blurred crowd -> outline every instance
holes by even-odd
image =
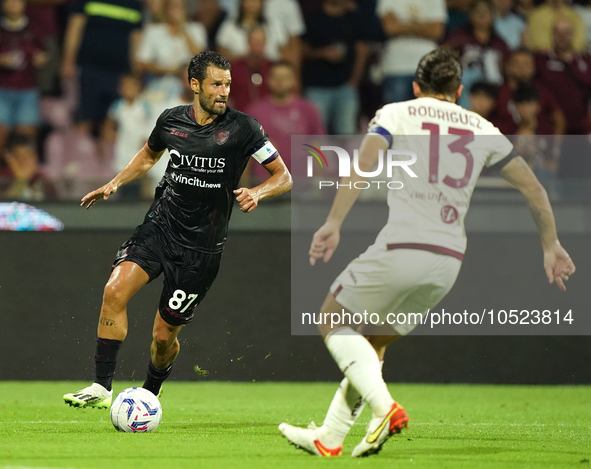
[[[185,70],[191,57],[204,49],[216,49],[232,62],[231,106],[258,119],[289,166],[291,157],[290,135],[362,134],[376,110],[386,103],[413,99],[411,83],[420,57],[442,43],[456,50],[462,60],[464,92],[459,104],[491,120],[504,134],[513,136],[514,142],[543,182],[549,184],[558,179],[591,178],[591,153],[571,148],[574,134],[587,146],[591,132],[591,0],[572,3],[563,0],[211,0],[0,0],[0,199],[35,200],[77,197],[116,174],[145,142],[159,114],[167,108],[194,101]],[[120,192],[123,198],[151,197],[167,163],[164,157],[146,178]],[[252,184],[266,176],[265,170],[250,164],[246,176]]]

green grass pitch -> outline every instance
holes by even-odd
[[[303,425],[314,419],[320,425],[337,383],[228,383],[202,382],[166,382],[162,399],[163,419],[157,431],[151,434],[119,434],[111,425],[108,411],[95,409],[75,409],[63,404],[61,396],[88,384],[77,382],[0,382],[0,469],[29,467],[130,469],[135,468],[299,468],[312,469],[320,467],[393,468],[589,468],[591,457],[591,387],[542,386],[423,385],[391,384],[390,391],[404,405],[411,418],[409,429],[389,440],[380,454],[366,459],[351,459],[350,453],[363,434],[370,413],[366,409],[346,440],[344,454],[341,458],[318,458],[293,448],[278,434],[277,425],[283,421]],[[121,390],[132,384],[117,382],[115,390]]]

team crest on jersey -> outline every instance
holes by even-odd
[[[440,214],[443,222],[447,224],[450,224],[455,222],[458,218],[458,212],[456,208],[450,205],[449,205],[442,207]]]
[[[221,145],[222,145],[228,140],[230,132],[227,130],[215,130],[213,134],[213,138],[216,144]]]

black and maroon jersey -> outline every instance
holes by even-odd
[[[160,227],[168,240],[186,248],[209,253],[221,252],[226,241],[227,229],[235,197],[233,191],[237,188],[242,173],[252,155],[260,164],[267,164],[279,156],[261,125],[253,118],[241,112],[229,108],[208,125],[199,125],[196,121],[192,104],[166,110],[160,116],[147,142],[151,150],[158,152],[168,149],[170,159],[164,176],[156,190],[155,199],[144,221],[151,221]]]

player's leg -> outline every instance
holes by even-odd
[[[95,380],[92,385],[77,392],[64,395],[65,402],[76,407],[84,407],[88,405],[94,407],[105,408],[110,406],[112,394],[112,383],[120,347],[127,334],[127,304],[140,288],[150,280],[149,275],[138,265],[133,262],[125,261],[115,267],[104,289],[103,298],[98,324],[96,352],[94,356],[95,366]]]
[[[365,403],[360,392],[351,384],[350,377],[346,376],[341,382],[332,400],[322,426],[305,429],[282,423],[279,428],[281,432],[292,444],[313,454],[321,456],[335,456],[341,454],[343,442],[353,424],[364,408]],[[385,327],[375,327],[363,329],[355,333],[351,328],[347,327],[348,331],[362,339],[373,355],[378,367],[379,380],[383,383],[381,376],[381,369],[383,362],[383,356],[387,345],[399,337],[390,326]],[[323,317],[329,317],[333,314],[340,314],[344,308],[335,299],[333,294],[329,293],[326,298],[320,312]],[[325,337],[333,331],[329,325],[321,324],[318,328]],[[388,335],[373,335],[367,339],[362,336],[366,332],[373,334],[390,334]],[[345,309],[345,312],[352,316],[350,312]]]
[[[176,247],[167,246],[166,256],[167,260],[163,264],[165,275],[164,285],[159,305],[159,309],[154,323],[153,336],[151,347],[151,359],[147,369],[147,377],[143,387],[158,395],[160,391],[163,381],[167,379],[171,372],[173,364],[180,350],[180,345],[177,339],[178,334],[183,325],[188,325],[192,321],[196,308],[204,298],[217,275],[222,254],[209,254]]]
[[[151,360],[148,366],[147,377],[142,387],[158,396],[160,392],[162,384],[168,377],[172,369],[172,365],[180,351],[180,344],[177,338],[178,334],[183,326],[173,326],[164,321],[159,312],[157,312],[154,323],[153,332],[153,338],[150,349]]]
[[[363,410],[365,404],[359,392],[350,384],[349,380],[346,376],[341,382],[332,400],[323,424],[319,433],[326,436],[327,444],[330,447],[342,446],[345,437],[356,420]],[[384,361],[384,354],[388,345],[401,336],[392,334],[392,330],[376,330],[373,328],[366,330],[363,326],[358,332],[365,336],[374,349],[380,360],[380,365],[382,368]],[[368,335],[371,334],[380,334],[381,332],[387,335]]]

